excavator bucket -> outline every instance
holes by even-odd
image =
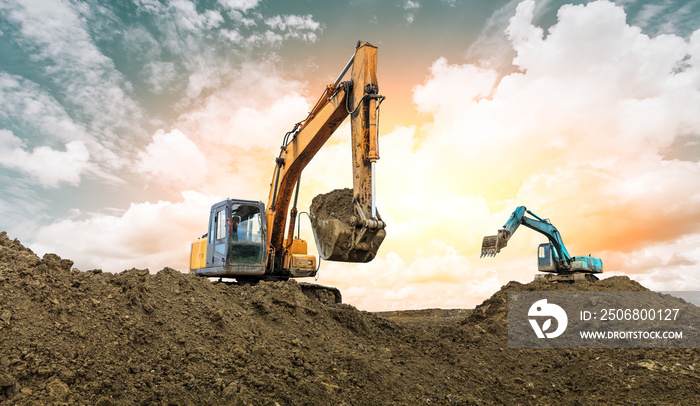
[[[383,221],[374,219],[366,220],[359,209],[355,208],[352,196],[352,189],[342,189],[323,195],[316,196],[313,200],[310,209],[311,224],[320,257],[325,260],[344,262],[368,262],[374,259],[381,244],[386,235]]]
[[[374,259],[381,244],[386,234],[385,230],[371,230],[365,227],[351,226],[342,220],[336,219],[315,220],[312,216],[312,226],[320,257],[324,260],[346,262],[368,262]]]
[[[482,243],[481,253],[480,257],[491,256],[495,256],[498,251],[497,249],[498,235],[492,236],[484,236]]]
[[[506,234],[505,230],[499,230],[498,235],[488,236],[484,237],[482,242],[481,257],[487,257],[494,256],[499,253],[501,249],[507,246],[508,237],[504,234]]]

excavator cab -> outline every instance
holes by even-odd
[[[252,276],[264,274],[266,269],[267,249],[265,236],[265,227],[264,206],[262,202],[228,199],[213,205],[210,212],[209,231],[206,235],[193,243],[190,261],[190,272],[198,275],[215,277],[238,276]]]
[[[538,271],[543,272],[556,272],[557,268],[553,257],[552,252],[551,244],[547,243],[543,243],[538,246]]]

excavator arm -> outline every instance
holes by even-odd
[[[286,136],[275,165],[266,213],[268,245],[273,263],[283,264],[285,255],[293,240],[292,235],[296,218],[296,200],[288,219],[289,206],[296,186],[297,192],[302,171],[349,114],[351,119],[354,200],[361,209],[364,221],[360,228],[384,229],[384,223],[377,219],[374,188],[374,164],[379,157],[378,152],[377,113],[379,103],[383,97],[377,94],[378,89],[376,68],[377,60],[377,48],[367,43],[359,42],[355,53],[333,84],[329,85],[306,119],[296,125]],[[357,257],[352,251],[362,244],[352,244],[341,248],[334,246],[320,250],[333,252],[344,251],[341,255],[324,259],[341,260]],[[352,68],[351,81],[340,82],[347,71]],[[378,246],[374,237],[373,253],[361,257],[374,257]],[[285,239],[284,233],[289,218],[289,236]],[[332,234],[343,234],[343,229],[326,232]]]
[[[495,256],[503,248],[507,246],[507,243],[519,226],[523,225],[546,236],[551,244],[553,251],[554,260],[567,263],[571,262],[571,258],[565,246],[558,230],[552,225],[550,221],[541,218],[522,205],[516,209],[503,227],[499,229],[497,235],[484,237],[482,245],[481,257],[488,256]],[[526,217],[526,214],[530,215],[535,218]]]

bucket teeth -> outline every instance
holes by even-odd
[[[498,253],[499,249],[498,244],[498,234],[493,236],[488,236],[484,237],[482,244],[481,255],[480,257],[490,257],[494,256]]]

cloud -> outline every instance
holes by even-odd
[[[420,3],[417,1],[409,0],[405,0],[405,1],[402,5],[403,9],[406,10],[414,10],[420,8]]]
[[[259,0],[217,0],[221,5],[230,10],[241,11],[245,12],[258,6]]]
[[[314,42],[323,27],[309,15],[286,15],[269,17],[255,11],[259,1],[245,0],[224,0],[201,7],[188,0],[179,0],[167,3],[145,0],[134,4],[142,22],[137,25],[126,19],[120,5],[95,6],[87,3],[56,3],[46,6],[31,0],[0,4],[6,36],[17,49],[20,62],[23,57],[31,62],[31,69],[21,74],[0,73],[0,128],[5,128],[26,142],[25,150],[43,146],[55,150],[57,144],[78,141],[88,150],[94,167],[92,173],[102,178],[117,182],[120,177],[129,177],[131,168],[144,168],[132,159],[149,141],[154,131],[170,123],[180,115],[185,122],[213,99],[222,100],[231,85],[245,79],[246,70],[258,71],[269,68],[269,46],[295,39]],[[224,17],[227,12],[239,17],[232,20]],[[279,73],[268,71],[280,83]],[[69,152],[77,156],[76,143]],[[256,46],[259,52],[255,54],[248,52]],[[228,49],[223,56],[219,49]],[[254,127],[249,119],[248,127]]]
[[[697,22],[695,17],[700,10],[700,6],[695,2],[687,2],[683,5],[668,1],[663,2],[655,2],[641,5],[636,13],[631,15],[629,19],[631,23],[642,28],[646,31],[649,31],[655,35],[662,34],[672,34],[680,36],[685,36],[697,27]]]
[[[311,103],[302,94],[302,84],[282,78],[271,63],[246,63],[236,71],[237,80],[226,83],[206,98],[197,106],[182,114],[179,118],[178,128],[186,129],[188,134],[194,134],[195,142],[207,151],[219,151],[221,147],[232,147],[231,152],[263,148],[276,155],[283,136],[297,122],[306,117]],[[250,98],[253,91],[257,97]]]
[[[279,16],[280,15],[267,19],[265,22],[270,28],[280,30],[283,34],[280,36],[285,39],[292,38],[299,38],[311,42],[315,42],[317,39],[317,31],[319,34],[322,30],[322,25],[318,22],[314,20],[312,15],[306,15],[302,16],[296,15],[289,15]]]
[[[306,117],[311,106],[311,100],[302,95],[303,84],[283,79],[270,63],[250,63],[235,71],[237,80],[226,82],[195,106],[182,114],[172,126],[177,129],[170,132],[160,130],[155,133],[150,143],[138,153],[134,170],[149,174],[148,181],[172,189],[194,188],[202,193],[217,194],[224,190],[236,190],[236,195],[232,197],[266,200],[275,159],[284,135],[295,123]],[[250,97],[254,92],[257,97]]]
[[[420,2],[411,0],[406,0],[401,4],[401,8],[405,11],[404,18],[409,25],[415,21],[415,11],[421,7]]]
[[[142,151],[138,153],[137,169],[153,177],[159,181],[185,189],[196,186],[206,180],[207,168],[206,159],[195,143],[179,130],[175,129],[168,133],[160,129],[154,134],[152,142]]]
[[[177,67],[173,62],[151,61],[146,64],[143,69],[142,72],[144,79],[152,92],[157,93],[161,93],[170,90],[170,86],[176,79],[178,75]]]
[[[25,129],[27,133],[24,138],[36,138],[32,141],[42,142],[53,139],[57,139],[67,142],[71,140],[80,140],[86,142],[90,137],[85,128],[73,120],[63,106],[43,88],[38,84],[21,76],[0,72],[0,122],[19,130]]]
[[[4,174],[0,173],[0,190],[2,190],[2,199],[0,199],[0,229],[6,231],[9,235],[19,239],[24,242],[30,241],[30,238],[38,227],[38,223],[50,221],[45,214],[51,210],[51,205],[37,193],[32,184],[23,176],[18,176],[14,173]],[[26,213],[30,213],[29,217]]]
[[[624,274],[652,289],[664,291],[697,291],[700,284],[700,275],[697,271],[697,265],[700,261],[700,234],[696,234],[679,238],[674,241],[650,244],[639,250],[629,254],[624,254],[617,252],[606,252],[605,276]]]
[[[32,0],[23,0],[11,3],[3,3],[0,7],[12,27],[17,29],[12,31],[12,38],[23,46],[34,64],[42,74],[42,78],[52,84],[54,97],[61,100],[61,104],[73,115],[80,116],[95,137],[117,143],[128,143],[131,138],[133,122],[141,118],[142,110],[129,96],[130,84],[115,67],[113,61],[102,53],[94,43],[88,31],[87,22],[82,13],[90,10],[85,6],[75,6],[62,2],[46,4]]]
[[[93,214],[79,215],[86,218],[66,218],[39,229],[30,247],[38,253],[55,252],[74,261],[76,267],[84,270],[98,268],[111,272],[117,272],[134,267],[147,268],[155,272],[168,265],[182,271],[187,271],[189,264],[189,244],[206,232],[209,211],[211,204],[222,199],[218,197],[207,196],[192,191],[182,192],[182,202],[159,201],[155,203],[133,203],[122,215],[107,215]]]
[[[79,184],[83,173],[91,171],[93,166],[89,161],[90,156],[84,144],[79,141],[73,141],[66,144],[65,151],[60,151],[44,146],[34,148],[30,153],[24,149],[24,143],[7,130],[0,130],[0,165],[22,172],[37,180],[40,184],[46,187],[58,187],[62,182],[75,186]]]
[[[339,287],[343,293],[343,301],[364,310],[372,311],[429,308],[471,308],[486,299],[502,285],[493,269],[481,266],[475,266],[470,259],[458,254],[453,247],[429,244],[434,252],[418,260],[407,261],[399,253],[392,251],[368,264],[343,264],[322,262],[318,282]]]
[[[493,69],[502,72],[507,72],[512,69],[512,60],[514,55],[514,51],[510,42],[505,34],[505,29],[508,25],[509,20],[513,15],[519,0],[511,0],[497,10],[487,19],[484,27],[475,41],[470,45],[466,55],[469,60],[477,61],[480,66]]]
[[[209,9],[201,13],[198,12],[194,3],[186,0],[174,0],[169,3],[174,12],[175,20],[174,22],[179,29],[194,32],[204,29],[210,29],[218,27],[223,22],[223,18],[218,11]]]
[[[39,154],[52,150],[54,145],[72,145],[68,155],[53,154],[54,157],[70,155],[77,159],[69,161],[75,163],[83,161],[82,149],[86,148],[92,163],[82,162],[86,165],[73,166],[57,172],[57,176],[72,174],[60,181],[73,185],[80,183],[80,179],[72,177],[91,174],[110,182],[121,182],[120,178],[109,173],[122,167],[128,160],[109,149],[115,146],[109,142],[98,140],[91,132],[86,124],[75,120],[62,104],[37,83],[19,76],[0,72],[0,125],[6,126],[5,131],[11,132],[12,136],[22,140],[22,148],[34,149]],[[26,163],[12,161],[6,165],[18,168]],[[44,186],[51,184],[53,188],[58,184],[49,180]],[[33,175],[32,180],[36,181],[41,179]],[[20,155],[15,150],[15,158]],[[6,156],[11,156],[8,149]],[[30,173],[36,173],[31,169]]]

